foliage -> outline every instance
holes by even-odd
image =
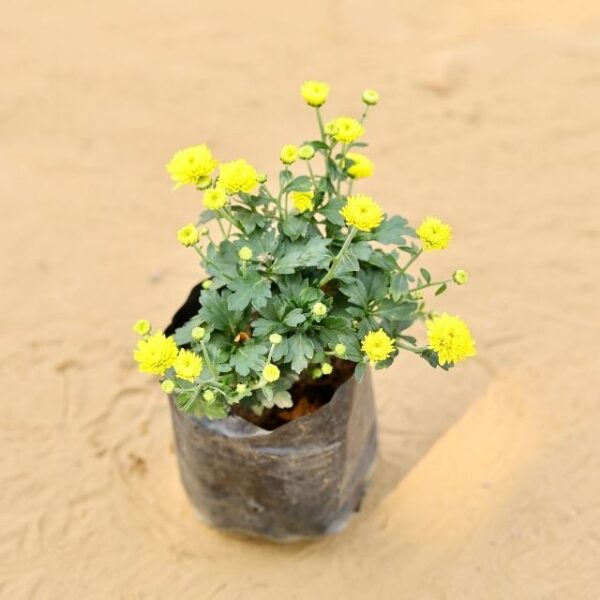
[[[440,317],[426,310],[422,292],[430,288],[442,294],[450,283],[466,282],[466,273],[436,282],[424,267],[415,274],[411,268],[424,250],[443,249],[450,240],[450,227],[430,217],[421,225],[422,237],[401,216],[388,216],[370,196],[351,194],[356,179],[368,177],[374,169],[370,160],[352,150],[368,145],[356,140],[362,136],[367,112],[380,98],[373,90],[365,91],[362,118],[339,117],[323,125],[321,110],[330,88],[322,82],[306,82],[301,94],[316,113],[320,137],[306,141],[299,148],[287,144],[280,153],[282,167],[275,185],[242,158],[222,165],[215,175],[212,154],[204,145],[177,152],[168,169],[178,185],[190,184],[202,191],[205,209],[196,222],[179,231],[179,242],[194,249],[211,284],[202,291],[197,315],[175,333],[174,340],[181,352],[188,352],[175,367],[175,357],[167,370],[162,355],[155,372],[164,375],[163,390],[173,394],[180,409],[213,418],[224,418],[238,402],[259,413],[266,407],[289,407],[293,403],[288,390],[299,376],[331,371],[332,355],[356,363],[355,376],[360,380],[369,362],[377,369],[389,367],[400,352],[407,351],[420,356],[433,366],[439,366],[438,354],[431,344],[421,346],[405,331],[419,319],[433,323]],[[436,332],[436,348],[444,350],[443,369],[464,358],[460,348],[452,347],[452,320],[431,329]],[[135,326],[150,351],[156,344],[148,327]],[[468,327],[460,320],[462,343],[473,354]],[[215,221],[222,239],[216,241],[205,225]],[[190,352],[202,359],[195,362]]]

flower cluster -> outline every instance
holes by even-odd
[[[427,311],[424,297],[429,290],[440,296],[451,284],[464,285],[469,280],[466,271],[457,268],[449,278],[435,279],[424,267],[414,272],[414,262],[426,251],[447,249],[452,239],[452,227],[435,217],[426,217],[415,231],[401,216],[387,216],[378,201],[368,194],[353,192],[353,187],[374,174],[373,160],[362,152],[367,112],[379,103],[379,93],[369,88],[362,93],[363,111],[359,117],[339,116],[325,121],[321,111],[329,99],[330,86],[320,81],[308,81],[301,85],[300,96],[315,112],[319,135],[314,138],[283,146],[278,153],[282,167],[275,185],[244,158],[218,163],[204,143],[176,152],[166,167],[176,187],[190,185],[200,191],[204,210],[196,222],[184,225],[176,232],[179,243],[196,251],[204,274],[197,313],[171,336],[153,330],[148,320],[139,320],[132,329],[140,336],[133,356],[142,372],[159,375],[163,392],[171,394],[181,410],[212,418],[226,417],[237,404],[259,413],[266,408],[289,408],[294,404],[289,389],[298,378],[326,378],[342,365],[354,365],[354,375],[359,381],[370,364],[377,369],[388,367],[402,351],[416,354],[433,366],[446,369],[477,353],[469,327],[459,317]],[[428,340],[422,346],[406,330],[417,321],[424,321]],[[223,239],[214,241],[215,224]]]

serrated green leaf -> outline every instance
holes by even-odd
[[[305,237],[306,235],[309,223],[304,217],[291,215],[282,222],[282,231],[292,240],[296,240],[300,237]]]
[[[287,193],[294,191],[306,192],[311,190],[313,186],[311,177],[307,175],[302,175],[293,179],[285,185],[284,191]]]
[[[394,216],[387,219],[373,232],[373,239],[384,244],[390,244],[403,245],[405,242],[405,236],[409,236],[413,234],[414,230],[407,226],[407,220],[399,216]]]
[[[221,294],[216,290],[205,290],[201,292],[200,303],[201,307],[198,314],[202,321],[209,323],[215,328],[223,331],[230,329],[233,323],[241,321],[241,313],[237,312],[233,312],[229,309],[227,300],[229,292],[225,291]]]
[[[295,308],[287,314],[283,321],[283,323],[289,327],[295,327],[302,323],[306,321],[306,318],[300,308]]]
[[[267,299],[271,297],[270,281],[261,277],[255,273],[250,273],[245,276],[229,283],[228,286],[233,292],[228,299],[228,306],[230,310],[244,310],[250,303],[257,309],[267,305]]]
[[[344,207],[345,201],[339,198],[334,198],[329,201],[323,208],[319,208],[319,212],[331,223],[335,225],[342,226],[346,223],[339,211]]]
[[[308,365],[309,359],[311,359],[314,353],[314,345],[310,338],[301,333],[296,333],[288,339],[288,351],[285,358],[286,362],[291,363],[292,370],[297,373],[301,373]]]
[[[325,268],[331,258],[327,248],[331,240],[324,238],[312,238],[305,243],[300,241],[286,244],[284,253],[274,264],[273,269],[273,273],[278,274],[292,274],[298,268],[314,266],[317,267]]]
[[[408,292],[409,287],[408,280],[403,273],[393,273],[391,277],[390,289],[390,293],[393,300],[397,302],[400,298],[402,296]]]
[[[409,302],[397,303],[389,299],[382,300],[372,314],[383,319],[394,321],[400,321],[410,319],[418,305],[413,302]]]
[[[366,368],[366,364],[361,362],[356,365],[354,373],[354,377],[359,384],[362,380],[364,376]]]
[[[229,361],[231,365],[239,375],[244,376],[249,375],[250,371],[256,372],[260,372],[264,366],[265,360],[269,350],[266,346],[258,344],[247,343],[238,346],[232,354]]]

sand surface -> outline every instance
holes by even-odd
[[[0,27],[0,199],[3,219],[0,240],[0,376],[2,383],[0,458],[0,597],[8,599],[421,599],[594,600],[600,597],[600,426],[599,361],[600,5],[594,1],[520,0],[402,2],[310,1],[299,3],[261,2],[46,2],[25,0],[4,5]],[[167,404],[153,381],[138,375],[131,360],[131,322],[141,317],[165,324],[199,276],[193,257],[176,243],[173,232],[199,211],[199,198],[191,189],[172,193],[163,165],[177,148],[206,141],[223,160],[243,156],[273,174],[280,146],[307,138],[314,118],[297,95],[300,81],[316,77],[329,81],[333,89],[327,115],[358,110],[361,89],[374,86],[383,98],[366,127],[377,176],[359,188],[414,221],[433,213],[454,224],[455,239],[450,249],[427,259],[435,275],[460,267],[469,270],[473,282],[436,300],[436,305],[465,316],[478,339],[479,357],[446,375],[407,355],[375,378],[381,428],[381,456],[365,509],[342,534],[315,543],[281,546],[226,536],[198,522],[178,480]]]

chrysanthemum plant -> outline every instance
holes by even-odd
[[[149,322],[140,320],[134,328],[141,337],[134,355],[141,371],[160,375],[164,392],[172,394],[181,410],[212,418],[223,418],[238,404],[259,414],[266,408],[290,408],[293,403],[289,390],[298,378],[329,377],[340,358],[355,364],[354,377],[360,381],[369,363],[377,369],[388,368],[402,351],[418,355],[434,367],[448,368],[476,352],[469,329],[459,317],[430,312],[425,308],[424,293],[430,289],[438,296],[452,283],[465,284],[468,275],[459,269],[449,278],[436,281],[424,267],[415,273],[414,264],[424,251],[445,249],[453,236],[450,226],[436,218],[426,217],[415,232],[401,216],[388,217],[374,199],[355,190],[356,182],[373,174],[373,163],[356,149],[367,146],[362,140],[367,113],[380,99],[373,89],[363,92],[364,109],[359,119],[343,116],[324,123],[321,108],[330,93],[326,83],[312,81],[302,84],[301,95],[316,114],[319,136],[299,145],[285,145],[280,154],[282,168],[274,185],[243,158],[219,165],[205,144],[178,151],[166,167],[177,187],[188,184],[202,192],[204,209],[196,223],[187,225],[178,231],[179,242],[196,252],[206,275],[197,314],[167,339],[162,332],[152,332]],[[418,319],[426,322],[429,343],[421,345],[407,331]],[[214,240],[205,224],[216,220],[222,239]]]

